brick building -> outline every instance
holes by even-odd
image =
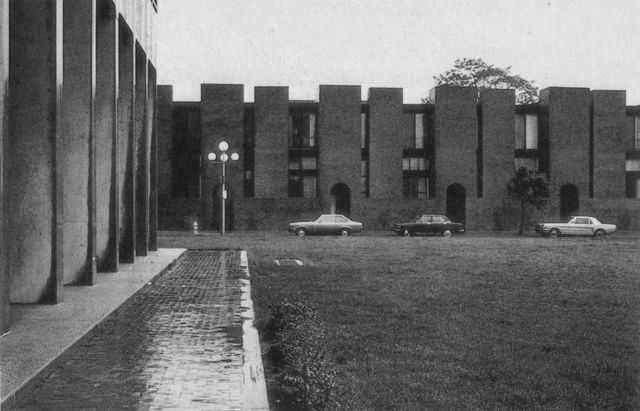
[[[0,334],[8,329],[10,303],[57,303],[64,300],[64,284],[90,285],[96,283],[96,272],[117,272],[119,262],[133,262],[134,258],[156,248],[155,145],[155,106],[156,84],[154,30],[158,0],[0,0],[0,216]]]
[[[505,186],[517,167],[524,165],[547,173],[551,184],[551,202],[545,210],[531,216],[530,222],[538,218],[556,219],[575,213],[595,215],[624,229],[640,229],[640,108],[626,106],[626,92],[553,87],[541,91],[540,103],[516,107],[513,90],[437,87],[431,91],[431,104],[403,104],[402,88],[370,88],[367,101],[361,101],[360,86],[319,86],[319,101],[289,101],[287,87],[255,87],[255,103],[245,103],[243,85],[203,84],[201,102],[173,102],[171,86],[159,86],[158,168],[159,222],[161,229],[188,229],[195,220],[204,229],[219,229],[221,216],[220,166],[205,159],[223,139],[241,156],[239,162],[227,162],[226,229],[284,229],[289,222],[336,210],[363,222],[368,229],[387,229],[393,222],[404,220],[420,213],[445,213],[455,220],[465,222],[469,230],[514,230],[518,224],[518,205],[507,198]]]

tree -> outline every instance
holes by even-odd
[[[471,59],[463,58],[455,61],[454,67],[443,74],[433,77],[435,82],[436,86],[445,85],[468,87],[493,88],[511,88],[516,90],[516,103],[521,104],[536,103],[539,99],[538,92],[538,88],[530,81],[510,72],[511,67],[499,68],[487,63],[481,59]]]
[[[526,210],[531,207],[538,209],[544,208],[549,198],[549,183],[545,175],[536,172],[525,167],[521,167],[515,171],[514,175],[507,184],[507,190],[509,197],[520,202],[520,220],[518,233],[521,235],[523,231]]]

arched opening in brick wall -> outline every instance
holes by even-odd
[[[342,214],[350,218],[351,204],[351,196],[349,187],[343,183],[337,183],[332,187],[330,192],[331,196],[331,209],[332,213],[338,214]]]
[[[211,210],[213,214],[212,223],[214,230],[221,230],[222,214],[222,184],[217,184],[214,189],[212,194],[213,196],[213,209]],[[233,191],[226,183],[227,197],[224,202],[225,206],[225,231],[232,231],[234,228],[234,204],[233,200],[234,198]]]
[[[575,185],[571,184],[564,184],[560,189],[560,214],[561,218],[566,218],[579,212],[579,190]]]
[[[457,183],[454,183],[447,187],[446,212],[447,216],[454,222],[461,223],[466,226],[466,192],[465,187]]]

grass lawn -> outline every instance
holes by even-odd
[[[249,256],[254,304],[258,315],[267,315],[269,303],[294,295],[315,303],[333,341],[332,353],[337,369],[346,409],[640,409],[640,235],[613,235],[603,242],[586,238],[493,237],[463,236],[446,239],[439,237],[398,237],[382,234],[347,237],[297,237],[283,232],[193,236],[164,233],[160,236],[160,247],[173,246],[246,249]],[[277,267],[273,260],[278,257],[301,259],[303,267]]]

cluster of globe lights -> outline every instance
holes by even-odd
[[[229,160],[235,161],[239,159],[239,154],[234,152],[229,155],[225,152],[229,149],[229,145],[225,140],[219,143],[218,147],[221,152],[219,159],[220,161],[225,162]],[[214,161],[218,158],[214,152],[210,152],[207,157],[209,161]]]

